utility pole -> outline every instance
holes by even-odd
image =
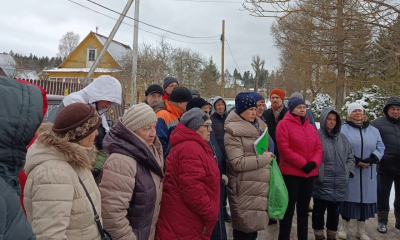
[[[119,28],[124,18],[133,2],[133,0],[128,0],[128,1],[124,9],[111,32],[104,45],[98,56],[96,58],[93,64],[90,69],[88,74],[86,77],[85,81],[89,83],[90,79],[101,60],[108,48],[115,35]]]
[[[222,31],[221,40],[222,44],[221,59],[221,86],[220,93],[221,97],[224,97],[224,88],[225,84],[224,79],[224,55],[225,37],[225,20],[222,20]]]
[[[136,93],[137,71],[138,50],[138,36],[139,16],[139,0],[135,0],[135,7],[134,20],[135,18],[134,25],[134,31],[133,50],[132,69],[132,74],[131,93],[130,106],[134,105],[136,103],[135,98]]]

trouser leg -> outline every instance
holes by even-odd
[[[326,209],[326,201],[320,199],[314,198],[314,201],[312,215],[312,228],[316,230],[323,230],[324,228],[325,223],[324,220],[324,216]]]
[[[307,240],[308,238],[308,211],[311,198],[312,192],[314,185],[314,177],[309,177],[311,178],[305,178],[301,179],[301,184],[300,189],[302,190],[298,192],[297,203],[296,202],[297,218],[297,226],[298,240]]]
[[[391,189],[394,179],[394,175],[380,174],[379,172],[377,175],[377,210],[380,211],[388,211],[390,210],[389,206],[389,202]]]
[[[328,206],[327,207],[327,222],[326,226],[328,230],[330,230],[336,232],[338,227],[339,221],[339,216],[340,204],[342,203],[334,202],[329,202]]]

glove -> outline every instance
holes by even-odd
[[[224,174],[221,175],[221,180],[223,181],[224,185],[227,185],[229,181],[227,176]]]
[[[374,154],[371,154],[370,157],[367,158],[361,161],[361,162],[366,163],[371,165],[374,164],[375,164],[380,161],[379,160]]]
[[[309,174],[316,166],[314,162],[310,161],[311,162],[307,162],[307,164],[301,168],[303,172],[306,172],[304,173]]]
[[[93,176],[95,179],[99,177],[101,173],[101,169],[94,168],[93,170],[92,168],[92,172]]]
[[[356,165],[358,165],[359,162],[362,162],[362,159],[358,157],[354,156],[354,157],[356,161]]]

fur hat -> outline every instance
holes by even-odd
[[[62,138],[66,138],[70,142],[77,142],[87,137],[98,128],[101,124],[102,120],[93,106],[87,104],[81,103],[73,103],[61,109],[59,113],[56,116],[52,130],[58,137]]]
[[[134,132],[139,129],[151,123],[156,122],[157,122],[157,118],[156,115],[153,110],[150,106],[144,103],[142,103],[135,105],[131,106],[128,110],[126,110],[122,118],[121,119],[121,123],[127,128],[131,131]]]
[[[270,98],[273,94],[277,94],[282,100],[283,102],[285,99],[285,94],[283,90],[278,88],[273,89],[270,93]]]
[[[180,122],[187,127],[195,131],[199,129],[209,118],[207,114],[199,108],[193,108],[188,111],[184,113],[181,117],[181,118]]]

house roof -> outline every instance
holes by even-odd
[[[88,73],[90,69],[91,68],[55,68],[51,69],[43,70],[43,72],[83,72]],[[95,72],[100,73],[108,73],[117,72],[121,72],[121,70],[115,69],[97,68],[96,67]]]
[[[108,52],[114,59],[119,65],[121,68],[123,64],[123,61],[122,61],[124,57],[125,56],[130,53],[131,49],[130,46],[123,44],[114,40],[110,43],[110,44],[107,50]],[[104,47],[104,45],[105,43],[107,39],[108,38],[104,36],[97,33],[91,32],[99,41]]]
[[[16,63],[13,57],[10,55],[6,53],[0,53],[0,66],[3,70],[6,69],[15,69]]]

